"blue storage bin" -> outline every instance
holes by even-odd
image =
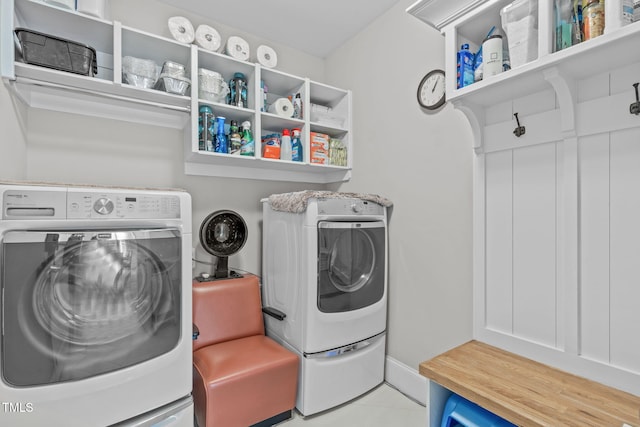
[[[441,427],[455,427],[459,426],[466,427],[516,427],[515,425],[500,417],[479,406],[474,403],[467,400],[456,394],[452,394],[448,399],[444,409],[441,425]]]

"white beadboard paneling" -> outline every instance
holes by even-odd
[[[514,150],[513,162],[513,287],[514,335],[550,346],[555,346],[557,321],[556,312],[557,297],[556,280],[556,157],[556,143],[551,143]]]
[[[534,145],[558,141],[561,137],[561,114],[557,109],[533,114],[519,114],[518,116],[521,126],[525,127],[525,134],[520,137],[516,137],[513,132],[517,125],[517,121],[511,114],[506,121],[485,126],[483,134],[484,146],[484,151],[487,152],[524,147]]]
[[[485,323],[488,328],[511,334],[513,330],[513,321],[512,256],[512,245],[513,237],[512,230],[513,186],[512,177],[513,173],[512,150],[486,154],[486,273],[485,304],[486,310]]]
[[[589,78],[578,81],[577,100],[578,103],[584,102],[608,96],[610,91],[610,77],[608,72],[590,76]]]
[[[633,83],[640,81],[640,61],[631,65],[595,75],[577,82],[567,80],[564,86],[549,78],[549,82],[557,92],[555,99],[543,92],[486,107],[482,132],[482,157],[476,157],[482,173],[475,176],[474,225],[483,229],[474,233],[474,240],[482,240],[474,249],[474,308],[474,338],[509,350],[588,378],[638,394],[640,380],[640,118],[629,113],[629,104],[635,100]],[[517,139],[512,133],[515,126],[514,112],[518,112],[527,134]],[[562,68],[554,76],[550,70],[544,74],[563,81]],[[574,115],[566,121],[569,111]]]
[[[629,103],[635,101],[635,91],[632,85],[637,82],[640,82],[640,62],[635,63],[612,71],[611,76],[610,90],[612,94],[624,93],[628,95]]]
[[[513,109],[513,101],[507,101],[486,108],[485,113],[485,123],[488,125],[508,121],[512,119]]]
[[[609,274],[609,134],[600,134],[593,136],[581,138],[579,143],[580,161],[580,205],[581,239],[580,243],[581,259],[580,316],[580,355],[604,363],[609,363],[609,331],[610,327]]]
[[[610,303],[611,339],[611,364],[637,372],[640,372],[640,243],[640,192],[638,186],[640,182],[640,128],[611,133],[611,194],[610,198],[611,208],[611,242]]]
[[[555,110],[556,106],[556,97],[553,89],[549,87],[549,89],[537,92],[521,98],[515,99],[513,102],[513,113],[518,113],[522,117],[545,112],[551,110]]]
[[[583,136],[635,128],[640,127],[640,117],[629,113],[629,106],[631,102],[635,100],[635,96],[630,93],[620,93],[607,97],[588,101],[578,104],[576,109],[577,121],[577,132],[578,136]]]

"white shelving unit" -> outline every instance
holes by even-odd
[[[421,0],[412,5],[407,11],[430,25],[434,25],[430,17],[431,13],[442,13],[441,8],[450,13],[452,17],[438,16],[437,22],[443,25],[439,28],[445,37],[445,63],[447,100],[456,104],[474,105],[481,108],[550,88],[550,83],[544,75],[545,70],[555,68],[565,81],[577,80],[609,70],[614,70],[634,61],[634,53],[640,43],[640,23],[623,25],[621,1],[605,1],[605,34],[556,52],[553,51],[553,35],[555,26],[553,12],[553,0],[542,0],[538,2],[538,48],[537,59],[523,65],[459,89],[456,88],[456,74],[457,52],[464,42],[478,48],[492,26],[502,27],[500,11],[514,0],[469,0],[455,3],[444,0]],[[457,9],[444,3],[458,4]]]
[[[351,92],[248,62],[122,25],[119,21],[107,21],[33,0],[7,0],[0,3],[0,63],[3,79],[17,97],[30,107],[129,121],[184,130],[185,172],[191,174],[227,177],[325,183],[350,180],[352,163]],[[13,30],[20,27],[89,45],[97,51],[98,74],[89,77],[23,63],[15,59]],[[201,104],[211,105],[215,115],[240,122],[247,120],[251,122],[256,148],[255,157],[236,156],[198,150],[198,111]],[[168,60],[184,64],[190,73],[191,84],[190,95],[182,96],[151,89],[138,88],[122,82],[122,59],[124,55],[153,60],[159,65]],[[244,108],[198,99],[198,68],[204,68],[221,73],[228,82],[236,72],[243,72],[248,82],[248,107]],[[261,158],[261,135],[281,131],[286,128],[301,128],[304,162],[294,162]],[[340,166],[311,164],[309,154],[310,132],[322,132],[341,140],[347,148],[347,166]],[[300,119],[286,118],[261,110],[260,87],[261,79],[269,87],[269,103],[279,97],[300,93],[303,100],[304,116]],[[311,102],[330,107],[345,120],[341,127],[310,122],[307,108]]]

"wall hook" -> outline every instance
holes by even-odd
[[[517,122],[517,126],[514,130],[513,132],[516,137],[519,137],[525,134],[525,127],[520,125],[519,119],[518,117],[518,113],[514,113],[515,118]]]
[[[637,82],[633,84],[635,91],[636,102],[635,102],[630,105],[630,113],[632,114],[639,115],[640,113],[640,99],[638,90],[639,82],[638,84]]]

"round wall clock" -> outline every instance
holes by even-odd
[[[446,96],[445,91],[445,74],[443,70],[436,69],[431,71],[424,76],[418,86],[417,95],[418,102],[422,108],[430,110],[435,110],[444,105]]]

